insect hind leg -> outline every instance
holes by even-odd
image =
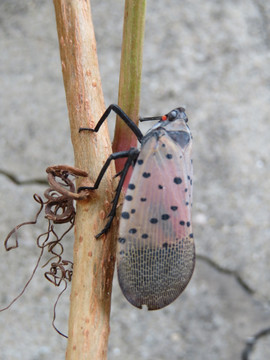
[[[121,174],[120,180],[119,181],[115,192],[115,196],[112,202],[112,207],[110,212],[107,217],[109,219],[102,231],[96,235],[96,238],[99,238],[100,236],[108,231],[116,214],[116,210],[118,202],[124,182],[129,169],[136,161],[139,154],[139,150],[135,148],[131,148],[128,152],[129,154]]]
[[[111,154],[105,163],[101,170],[95,183],[93,187],[88,187],[84,186],[78,188],[78,192],[85,190],[93,190],[97,189],[100,183],[102,178],[106,171],[111,161],[117,159],[126,157],[127,159],[124,166],[123,170],[116,175],[120,175],[120,179],[115,192],[115,196],[112,202],[112,207],[107,217],[109,219],[105,226],[95,237],[98,238],[109,230],[116,213],[116,209],[123,185],[127,174],[130,167],[134,165],[136,161],[140,151],[136,148],[131,148],[128,150],[115,153]]]

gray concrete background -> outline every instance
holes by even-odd
[[[183,295],[167,308],[154,312],[141,311],[132,307],[123,297],[115,280],[113,291],[109,359],[202,360],[240,360],[245,340],[259,330],[270,325],[270,245],[269,212],[270,190],[269,140],[270,78],[269,66],[270,54],[270,4],[263,0],[228,0],[214,1],[154,0],[147,3],[146,31],[141,104],[141,115],[149,116],[164,113],[179,105],[186,105],[194,140],[194,200],[193,219],[198,258],[193,278]],[[33,217],[37,207],[31,198],[34,192],[42,193],[45,187],[37,184],[17,185],[2,172],[9,172],[22,181],[35,178],[45,178],[45,167],[54,164],[73,164],[73,152],[69,138],[69,128],[60,63],[53,5],[51,1],[33,0],[0,0],[1,53],[0,70],[0,122],[1,126],[0,147],[0,225],[1,243],[12,226]],[[0,359],[14,360],[21,359],[33,360],[64,359],[66,340],[59,336],[51,326],[53,304],[59,291],[43,278],[44,269],[40,269],[26,292],[10,310],[0,314]],[[117,92],[124,0],[92,0],[92,9],[95,26],[100,67],[106,104],[117,102]],[[0,248],[0,270],[1,278],[0,303],[3,307],[18,293],[30,275],[38,255],[34,237],[43,228],[40,223],[36,228],[27,227],[23,233],[20,248],[7,254]],[[270,336],[258,341],[251,360],[270,360]],[[57,326],[65,332],[67,327],[69,299],[67,293],[58,305]],[[72,258],[72,237],[65,240],[66,257]],[[244,289],[237,279],[237,274],[253,290],[254,295]]]

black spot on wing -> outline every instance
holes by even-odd
[[[175,177],[173,181],[174,181],[175,185],[176,183],[177,185],[182,183],[182,179],[179,177]]]
[[[122,212],[121,217],[124,219],[129,219],[130,216],[128,212]]]

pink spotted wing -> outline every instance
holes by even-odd
[[[126,193],[121,216],[117,252],[118,277],[120,286],[126,298],[135,306],[140,308],[145,305],[151,310],[159,309],[169,304],[179,296],[187,285],[193,273],[195,262],[195,249],[192,231],[191,215],[192,197],[192,184],[191,135],[189,141],[180,145],[177,139],[173,140],[166,130],[161,129],[156,136],[150,136],[143,146],[135,167]]]

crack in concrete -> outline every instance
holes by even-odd
[[[238,283],[248,294],[253,295],[255,294],[255,290],[254,290],[248,285],[247,284],[239,274],[237,271],[228,269],[222,267],[217,263],[211,259],[203,255],[197,255],[197,259],[199,259],[205,262],[216,270],[220,272],[228,275],[233,276]],[[256,334],[246,340],[246,344],[245,347],[242,352],[241,359],[242,360],[249,360],[252,352],[255,346],[259,339],[265,336],[269,336],[270,334],[270,327],[258,331]]]
[[[247,339],[245,348],[244,349],[242,353],[242,360],[248,360],[250,359],[249,356],[251,353],[254,347],[259,339],[265,336],[270,335],[270,327],[266,328],[261,330],[251,337]]]
[[[196,257],[201,260],[204,261],[209,265],[218,271],[225,274],[233,276],[240,286],[248,293],[252,295],[255,294],[255,290],[252,289],[239,274],[237,271],[225,268],[224,268],[217,263],[211,259],[203,255],[197,255]]]
[[[0,175],[4,175],[5,176],[10,180],[17,185],[24,185],[35,184],[44,185],[48,185],[48,183],[47,179],[37,178],[25,180],[21,180],[15,175],[7,171],[0,169]]]

